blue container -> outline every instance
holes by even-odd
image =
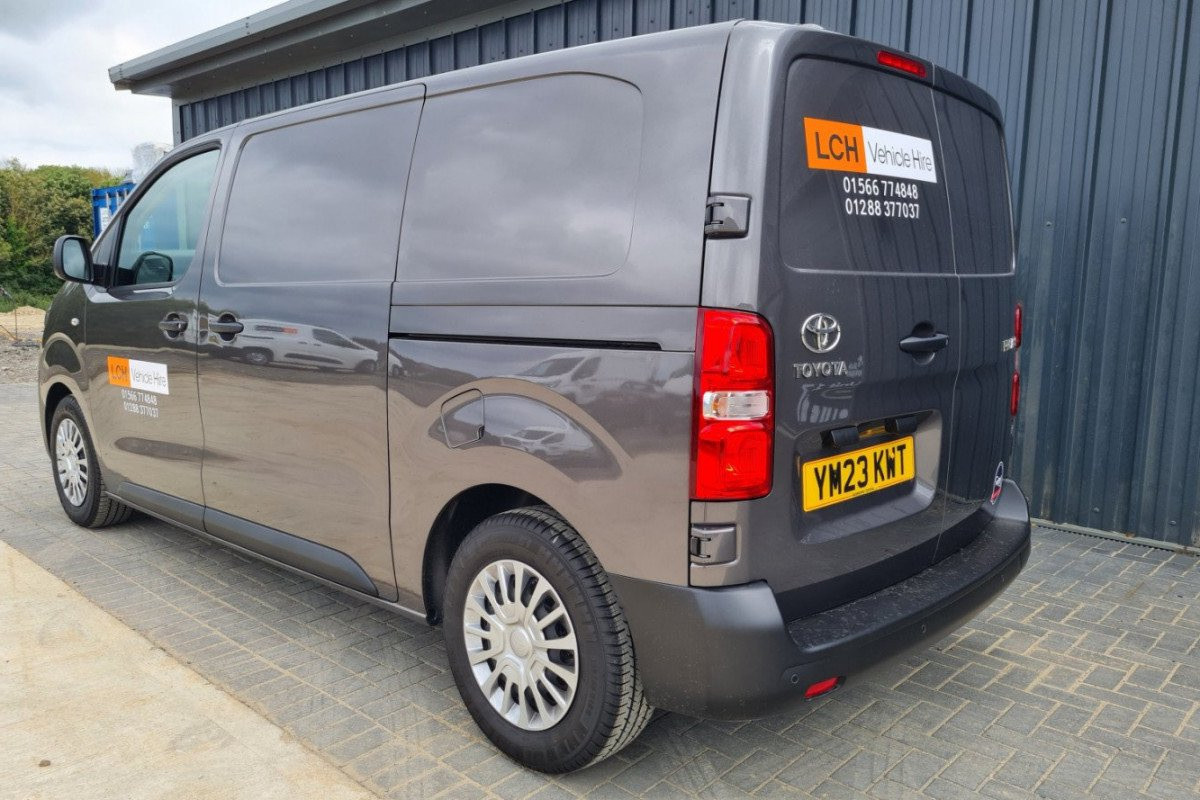
[[[132,192],[137,185],[131,181],[115,186],[92,189],[93,223],[93,236],[97,238],[107,225],[116,211]]]

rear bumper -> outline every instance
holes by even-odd
[[[713,589],[669,585],[615,576],[611,576],[631,627],[640,673],[649,701],[657,707],[699,717],[740,719],[779,713],[804,700],[804,688],[822,679],[852,675],[904,652],[933,643],[973,617],[1011,583],[1027,561],[1031,549],[1027,501],[1011,480],[996,506],[985,506],[991,518],[977,538],[963,549],[901,583],[833,609],[789,623],[783,620],[771,589],[763,582]]]

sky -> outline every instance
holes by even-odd
[[[107,77],[109,67],[270,7],[282,0],[0,0],[0,163],[14,157],[27,166],[58,164],[108,168],[121,174],[132,165],[131,149],[141,142],[172,144],[171,103],[168,98],[143,96],[115,90]]]

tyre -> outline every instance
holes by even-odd
[[[132,515],[132,509],[107,495],[103,479],[89,431],[81,410],[74,397],[66,396],[57,406],[52,417],[49,434],[54,480],[60,503],[68,517],[77,524],[89,528],[99,528],[126,521]]]
[[[272,359],[271,354],[267,351],[259,349],[253,349],[245,352],[243,357],[246,362],[255,366],[264,366],[271,363]]]
[[[486,736],[504,753],[523,765],[549,774],[577,770],[609,757],[637,738],[653,712],[642,692],[629,630],[609,581],[587,544],[563,519],[544,506],[499,513],[478,525],[457,550],[447,578],[443,627],[452,673],[467,709]]]

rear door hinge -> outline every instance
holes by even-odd
[[[739,237],[746,235],[748,229],[750,200],[748,196],[720,194],[710,195],[707,201],[704,233],[706,237],[717,238]]]
[[[690,561],[694,564],[708,565],[729,563],[737,558],[737,532],[736,525],[715,525],[693,524],[691,528],[689,545]]]

